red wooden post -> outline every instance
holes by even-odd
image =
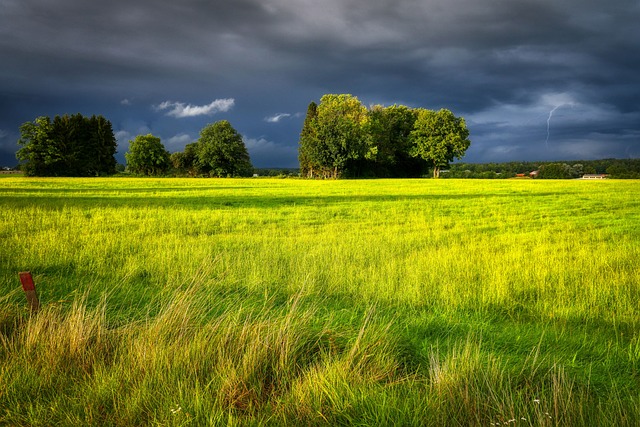
[[[31,311],[34,312],[38,311],[40,304],[37,296],[34,282],[32,276],[30,272],[20,272],[19,274],[23,289],[26,295]]]

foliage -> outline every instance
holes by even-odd
[[[253,170],[249,155],[241,135],[234,129],[228,121],[224,120],[206,126],[201,131],[199,140],[186,145],[184,151],[171,154],[170,159],[175,174],[179,176],[192,176],[233,177],[252,176]]]
[[[316,164],[316,168],[321,170],[324,177],[330,176],[336,178],[342,173],[347,166],[349,161],[357,160],[363,158],[366,153],[366,140],[367,136],[363,129],[368,120],[367,110],[356,97],[346,94],[335,95],[327,94],[322,97],[316,112],[316,117],[313,123],[316,147],[311,158],[311,162]]]
[[[640,179],[640,159],[619,159],[617,160],[610,160],[606,166],[606,173],[611,175],[612,178],[631,179]]]
[[[319,106],[312,102],[309,106],[300,137],[299,159],[303,176],[310,177],[407,177],[422,176],[426,169],[428,160],[434,167],[434,172],[437,176],[440,167],[445,166],[456,157],[461,157],[469,146],[468,133],[463,118],[456,118],[448,109],[435,112],[398,105],[387,107],[375,105],[368,109],[355,97],[343,94],[339,95],[329,94],[323,96]],[[432,157],[437,151],[442,152],[436,161]]]
[[[548,163],[540,166],[538,178],[545,179],[574,179],[582,176],[583,174],[582,168],[583,168],[581,164],[571,166],[565,163]]]
[[[127,168],[131,173],[150,176],[155,175],[161,175],[167,172],[171,166],[170,155],[162,143],[160,138],[156,137],[151,134],[145,135],[138,135],[133,141],[129,141],[129,152],[125,153],[125,157],[127,162]]]
[[[416,120],[417,110],[401,105],[394,105],[387,107],[376,105],[369,110],[369,119],[367,131],[370,136],[370,155],[367,164],[363,166],[363,170],[368,167],[371,175],[376,176],[404,177],[421,176],[424,171],[423,161],[414,158],[409,154],[412,146],[410,136]]]
[[[299,141],[299,156],[300,172],[303,177],[314,178],[314,167],[316,173],[319,173],[321,159],[318,152],[319,146],[317,138],[316,124],[317,120],[317,103],[311,102],[308,107]]]
[[[609,178],[622,179],[640,179],[640,159],[602,159],[600,160],[582,160],[566,162],[515,162],[493,163],[453,163],[444,176],[448,178],[511,178],[521,175],[529,177],[532,172],[537,171],[542,172],[546,168],[548,172],[539,174],[537,178],[553,177],[557,179],[563,178],[567,179],[580,177],[584,174],[609,174]],[[557,173],[550,174],[556,169]]]
[[[171,154],[170,159],[175,172],[179,175],[183,175],[196,176],[199,172],[197,164],[198,155],[197,152],[199,143],[195,142],[186,145],[183,152],[176,152]]]
[[[253,172],[253,168],[245,145],[241,136],[231,125],[228,121],[222,120],[207,126],[202,130],[196,148],[196,159],[195,164],[201,172],[217,177],[234,177],[251,176]]]
[[[470,144],[469,135],[464,119],[455,117],[452,112],[446,109],[442,109],[436,112],[422,109],[418,111],[418,115],[411,136],[413,144],[411,151],[412,156],[421,158],[433,165],[434,178],[439,178],[441,167],[447,167],[454,159],[463,157]]]
[[[26,179],[7,177],[0,187],[0,381],[0,425],[537,425],[632,425],[640,416],[640,338],[639,293],[640,221],[637,206],[640,188],[637,181],[533,181],[412,180],[338,181],[259,179]],[[32,270],[43,308],[36,316],[27,313],[16,272]]]
[[[15,154],[19,161],[25,162],[20,166],[27,176],[87,176],[110,175],[115,173],[116,161],[114,157],[117,146],[111,123],[102,116],[85,117],[80,114],[72,115],[56,116],[52,121],[49,117],[38,117],[32,122],[25,122],[20,129],[21,134],[18,144],[23,147]]]

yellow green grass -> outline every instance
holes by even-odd
[[[505,425],[633,425],[640,417],[640,181],[549,181],[393,180],[351,181],[167,179],[34,179],[3,176],[0,187],[0,424],[19,425],[89,424],[124,425]],[[27,312],[17,272],[32,271],[43,307],[37,315]]]

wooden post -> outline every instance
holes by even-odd
[[[40,306],[40,304],[37,296],[34,282],[32,276],[30,272],[20,272],[19,274],[22,287],[26,295],[29,305],[31,312],[37,312]]]

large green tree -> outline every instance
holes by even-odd
[[[32,122],[25,123],[20,127],[21,134],[18,144],[22,146],[15,155],[22,162],[21,167],[28,176],[89,176],[106,175],[115,173],[116,163],[114,156],[117,145],[110,122],[101,116],[84,117],[80,114],[72,115],[56,116],[52,121],[49,117],[38,117]]]
[[[446,167],[456,158],[462,158],[470,145],[469,132],[463,118],[456,117],[452,112],[446,109],[442,109],[436,112],[424,109],[419,109],[411,136],[413,144],[411,151],[412,156],[421,158],[433,166],[434,178],[439,178],[441,168]]]
[[[92,151],[88,157],[94,160],[90,162],[92,170],[90,171],[98,174],[115,174],[117,163],[115,158],[117,143],[113,130],[112,123],[101,115],[96,116],[94,115],[89,119],[90,139],[89,146]]]
[[[33,121],[24,123],[20,128],[20,137],[18,144],[23,147],[17,151],[16,156],[22,163],[20,167],[27,176],[54,176],[61,160],[61,156],[56,144],[51,140],[52,134],[52,126],[50,118],[42,116],[37,118]]]
[[[211,176],[222,177],[251,176],[253,172],[253,167],[251,163],[249,155],[241,135],[234,129],[228,121],[224,120],[208,125],[202,129],[197,145],[197,166],[202,172],[207,173]]]
[[[162,143],[160,138],[148,133],[147,135],[138,135],[133,141],[129,141],[129,150],[125,155],[128,170],[133,173],[148,176],[165,174],[171,166],[170,155]]]
[[[369,139],[368,163],[376,176],[406,177],[413,176],[420,176],[422,170],[421,161],[410,156],[411,143],[410,136],[416,120],[416,110],[402,105],[394,105],[387,107],[376,105],[369,109],[369,121],[367,127]]]
[[[320,169],[320,163],[317,151],[319,149],[316,129],[317,123],[317,103],[311,102],[308,106],[299,141],[299,154],[300,174],[305,177],[314,178],[314,173],[317,174]]]
[[[319,165],[335,179],[340,175],[351,160],[357,160],[363,158],[367,152],[367,134],[364,129],[368,119],[367,110],[356,97],[348,94],[327,94],[322,97],[317,109],[315,128],[317,139],[317,148],[316,155]]]

